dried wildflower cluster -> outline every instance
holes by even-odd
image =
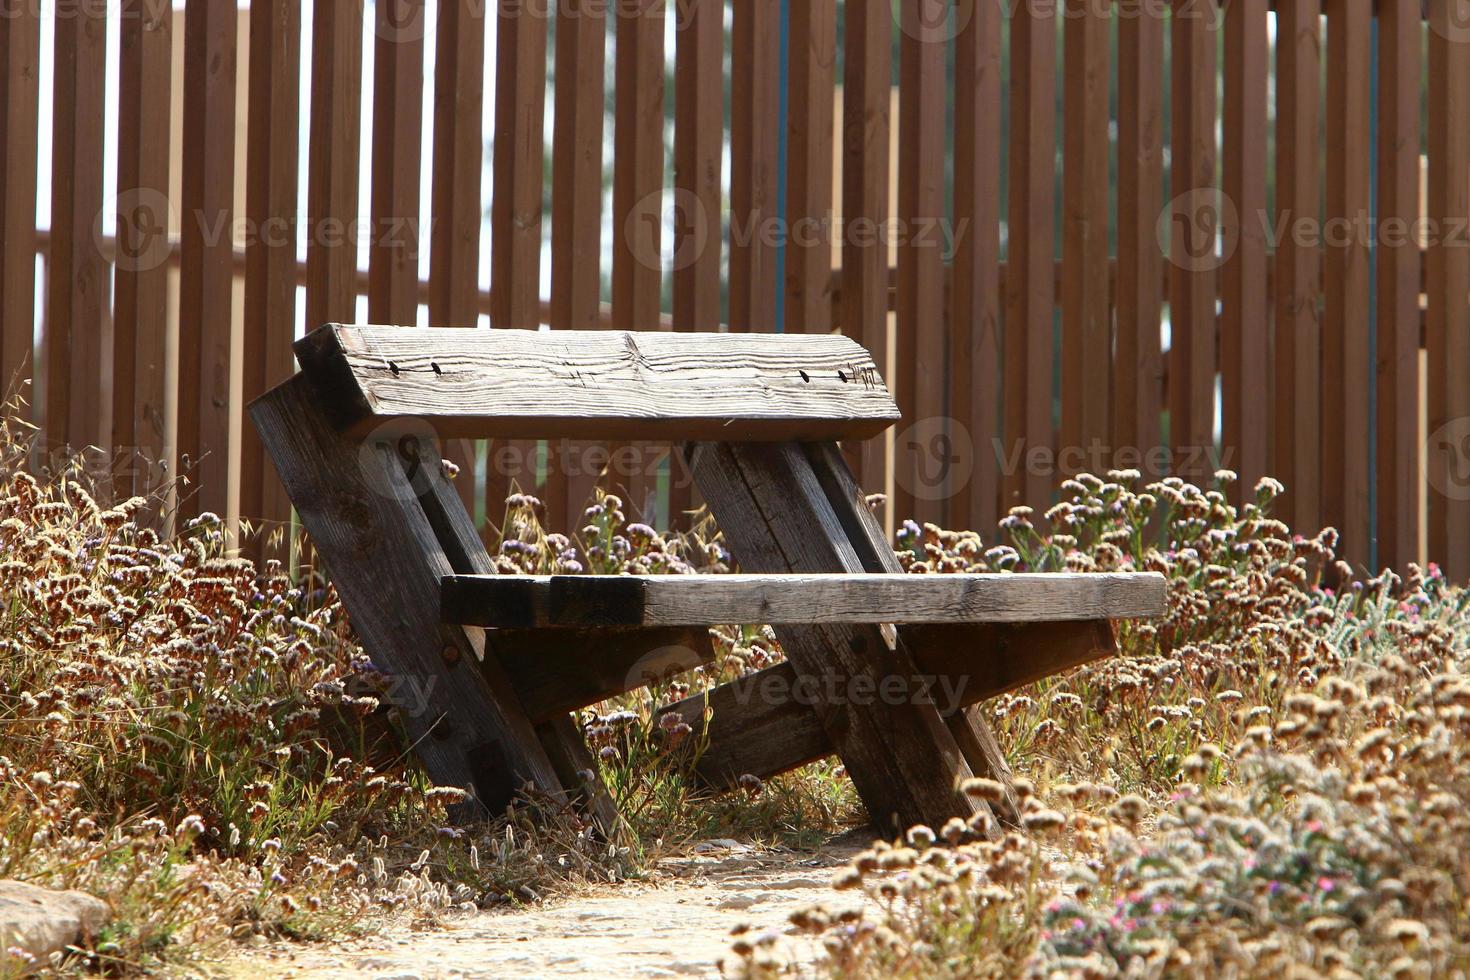
[[[612,848],[556,812],[522,814],[469,831],[446,826],[446,808],[464,798],[461,790],[432,787],[415,768],[393,724],[389,679],[365,660],[330,589],[308,592],[274,562],[262,571],[229,555],[221,521],[204,514],[166,542],[144,520],[153,503],[136,498],[111,507],[98,502],[75,470],[44,486],[25,471],[25,442],[4,422],[0,427],[0,572],[6,601],[0,608],[0,877],[89,891],[109,901],[114,917],[93,947],[73,954],[69,964],[130,971],[209,948],[211,941],[258,932],[301,936],[360,927],[382,910],[428,915],[459,905],[523,900],[562,882],[621,877],[632,868],[627,849]],[[0,950],[0,977],[39,968],[16,951]]]
[[[1136,473],[1069,480],[1066,499],[1039,520],[1022,507],[1002,521],[999,544],[985,548],[978,535],[907,525],[901,541],[904,564],[919,573],[990,569],[1158,569],[1171,580],[1168,616],[1121,630],[1119,657],[996,700],[993,720],[1018,769],[1036,778],[1020,780],[1021,825],[992,839],[959,821],[868,850],[836,881],[839,888],[860,890],[879,913],[817,909],[793,917],[793,927],[824,944],[829,971],[840,976],[1253,976],[1304,968],[1328,977],[1447,975],[1470,958],[1470,681],[1466,681],[1468,593],[1449,586],[1433,566],[1356,582],[1333,556],[1334,532],[1300,538],[1268,515],[1280,485],[1266,479],[1239,509],[1228,503],[1228,472],[1208,491],[1171,479],[1135,491]],[[738,938],[734,971],[755,977],[782,971],[774,936]],[[965,789],[982,796],[995,788],[978,781]]]

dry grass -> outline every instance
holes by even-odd
[[[1039,523],[1023,508],[1002,523],[1007,543],[984,550],[976,536],[909,526],[905,538],[911,570],[939,572],[979,568],[1158,569],[1171,579],[1170,612],[1164,620],[1124,631],[1122,656],[1003,698],[994,707],[995,725],[1026,779],[1023,827],[991,841],[964,824],[911,830],[906,840],[878,844],[857,859],[838,884],[873,895],[884,912],[867,918],[818,908],[794,918],[795,927],[820,939],[829,954],[826,970],[836,976],[1413,976],[1448,975],[1470,966],[1470,740],[1470,683],[1464,676],[1470,594],[1449,586],[1432,566],[1357,582],[1333,561],[1334,532],[1298,537],[1268,515],[1279,485],[1265,480],[1240,510],[1227,503],[1228,472],[1208,491],[1172,480],[1139,489],[1133,472],[1083,477],[1064,485],[1068,498]],[[741,936],[735,943],[738,972],[758,976],[781,974],[771,936]],[[1349,584],[1339,592],[1323,586],[1323,572]],[[995,788],[977,782],[969,791],[986,796]]]

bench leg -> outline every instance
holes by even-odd
[[[920,822],[938,827],[951,817],[968,818],[985,805],[961,793],[958,784],[974,772],[935,703],[913,683],[920,673],[906,645],[890,643],[879,625],[777,625],[776,633],[800,683],[816,695],[813,707],[823,730],[844,763],[875,824],[889,832]],[[699,443],[689,447],[694,477],[743,569],[763,573],[864,571],[860,558],[801,447],[792,443],[768,444]]]
[[[887,573],[902,572],[902,567],[877,520],[866,506],[863,492],[835,443],[809,443],[802,448],[823,490],[846,531],[864,571]],[[1010,824],[1018,821],[1018,803],[1009,789],[1013,777],[1005,756],[977,705],[947,716],[946,722],[975,775],[997,780],[1006,787],[1006,794],[996,807],[997,816]],[[977,640],[985,632],[979,625],[947,625],[949,629],[930,629],[921,625],[897,626],[897,642],[908,647],[912,656],[921,664],[939,657],[939,648],[954,642],[967,634]]]
[[[261,398],[251,408],[252,418],[292,500],[324,561],[367,653],[384,670],[417,680],[428,710],[406,715],[406,727],[432,780],[467,789],[475,802],[457,817],[502,811],[526,781],[555,796],[565,796],[562,782],[507,679],[491,658],[480,664],[474,636],[464,628],[442,626],[439,613],[440,579],[455,571],[423,507],[412,493],[403,493],[404,469],[391,446],[366,446],[346,441],[328,422],[306,377],[297,376]]]

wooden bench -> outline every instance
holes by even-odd
[[[747,773],[763,778],[837,752],[876,823],[888,829],[972,815],[986,804],[959,791],[964,778],[982,774],[1008,782],[1005,760],[978,707],[984,699],[1113,652],[1111,619],[1162,615],[1166,585],[1158,574],[904,575],[835,442],[875,436],[900,416],[868,352],[843,336],[428,329],[327,325],[295,345],[302,372],[251,405],[251,416],[370,656],[389,675],[413,676],[429,707],[405,722],[431,778],[472,793],[467,813],[501,810],[527,783],[557,798],[579,797],[606,829],[617,821],[591,755],[570,712],[714,660],[709,625],[771,623],[788,661],[668,707],[706,737],[696,772],[711,786],[728,789]],[[438,462],[438,437],[676,441],[743,572],[724,576],[496,576],[476,529]]]

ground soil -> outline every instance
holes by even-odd
[[[398,926],[342,946],[275,945],[259,948],[223,966],[222,973],[232,980],[255,980],[266,977],[351,977],[357,980],[437,980],[447,978],[594,977],[719,977],[721,960],[729,957],[732,928],[746,923],[756,932],[780,932],[779,954],[803,965],[816,960],[820,950],[807,939],[790,934],[789,914],[819,902],[835,910],[858,904],[860,896],[831,890],[832,877],[872,835],[859,830],[812,851],[759,850],[730,841],[701,843],[684,856],[665,860],[644,880],[592,889],[578,895],[511,911],[490,911],[452,917],[439,928],[421,931]]]

